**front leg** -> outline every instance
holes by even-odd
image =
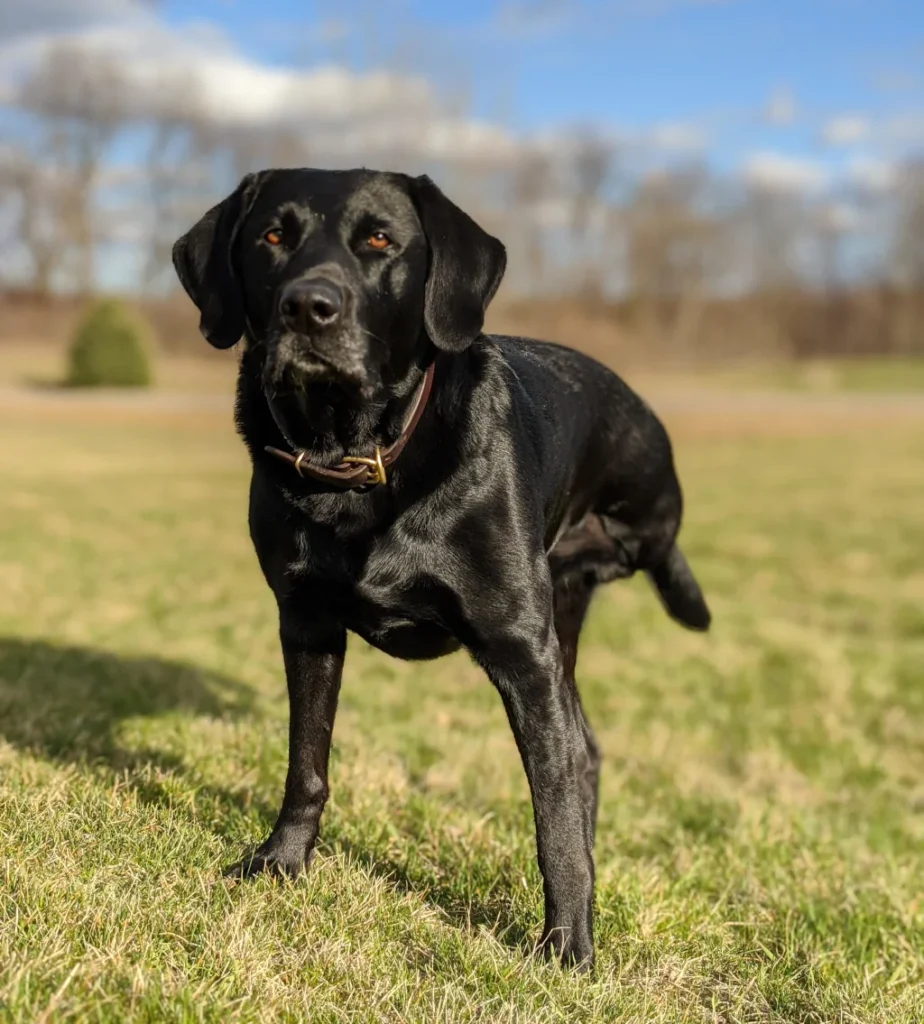
[[[346,645],[346,631],[339,625],[300,622],[298,614],[280,607],[280,633],[285,666],[290,708],[289,739],[289,762],[282,807],[272,833],[253,853],[228,869],[225,874],[234,877],[247,877],[266,871],[276,874],[294,875],[307,865],[317,839],[319,820],[328,796],[328,762]]]
[[[589,971],[593,963],[593,861],[594,801],[587,792],[586,778],[595,761],[576,691],[564,668],[562,653],[553,624],[551,587],[547,579],[540,581],[525,609],[521,601],[513,617],[496,614],[505,601],[494,602],[494,625],[480,635],[472,650],[501,694],[530,785],[536,830],[538,860],[544,883],[545,913],[542,947],[568,963]]]

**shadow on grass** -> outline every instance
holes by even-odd
[[[177,791],[170,784],[170,774],[194,784],[196,815],[217,833],[229,834],[216,807],[233,807],[245,815],[255,811],[264,817],[270,812],[228,789],[199,784],[181,758],[158,748],[136,750],[124,748],[119,737],[121,722],[134,717],[156,718],[177,712],[223,718],[240,716],[254,712],[254,692],[233,678],[191,665],[153,657],[131,657],[91,648],[58,645],[44,640],[0,636],[0,737],[23,751],[57,763],[83,765],[124,778],[145,804],[175,806]]]
[[[54,377],[50,376],[37,376],[32,374],[28,374],[17,380],[18,386],[26,390],[42,392],[57,392],[63,389],[66,385],[64,380],[59,376]]]
[[[63,646],[42,640],[0,636],[0,735],[16,746],[58,761],[119,764],[118,726],[124,720],[138,716],[155,717],[178,711],[218,717],[235,716],[251,712],[255,703],[251,689],[229,677],[194,666],[153,657],[131,657],[91,648]]]
[[[120,723],[133,717],[161,717],[175,712],[218,717],[240,717],[256,714],[253,691],[235,679],[191,665],[153,657],[131,657],[91,648],[58,645],[44,640],[0,636],[0,737],[19,749],[54,762],[99,768],[123,779],[145,804],[186,809],[200,825],[229,840],[228,862],[245,853],[241,847],[244,820],[256,817],[267,831],[275,820],[276,809],[250,800],[250,793],[204,784],[181,758],[157,748],[127,749],[119,743]],[[524,950],[531,947],[531,936],[520,924],[507,896],[499,891],[481,901],[464,899],[453,886],[435,883],[396,860],[336,834],[323,844],[330,853],[342,853],[404,893],[420,893],[458,928],[488,926],[507,945]],[[170,775],[183,782],[180,800]],[[188,790],[194,789],[194,800],[190,804]]]

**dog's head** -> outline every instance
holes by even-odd
[[[302,387],[312,381],[326,380],[369,394],[402,378],[427,340],[441,350],[462,351],[482,330],[486,307],[499,286],[505,267],[505,248],[444,196],[429,178],[379,172],[294,169],[249,174],[231,195],[212,209],[173,246],[173,262],[182,284],[201,312],[200,329],[209,342],[220,349],[232,346],[244,334],[265,346],[264,375],[275,385]]]

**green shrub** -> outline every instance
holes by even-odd
[[[67,384],[76,387],[144,387],[150,385],[152,376],[144,325],[122,304],[115,301],[101,301],[92,306],[82,319],[69,350]]]

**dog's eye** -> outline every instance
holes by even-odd
[[[276,227],[266,232],[263,237],[266,242],[273,246],[281,245],[282,239],[282,231]]]
[[[381,231],[377,231],[370,235],[367,241],[367,245],[372,248],[378,250],[384,250],[391,244],[391,240],[388,235]]]

